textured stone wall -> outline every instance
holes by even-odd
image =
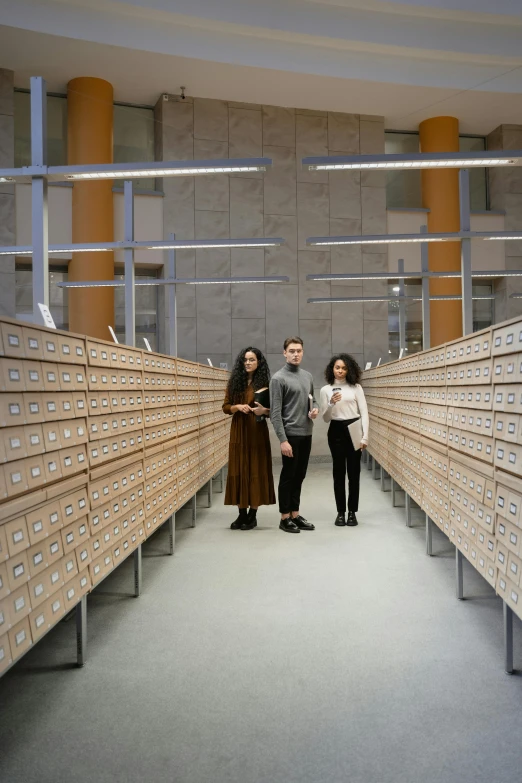
[[[14,166],[14,72],[0,68],[0,168],[9,168]],[[0,183],[0,245],[6,246],[15,245],[15,204],[14,185]],[[15,267],[14,256],[0,256],[0,315],[15,317]]]
[[[350,286],[306,282],[306,275],[313,272],[374,271],[387,269],[387,252],[372,252],[371,246],[328,250],[305,247],[308,235],[386,233],[386,200],[384,174],[372,172],[310,173],[301,168],[302,156],[384,152],[384,118],[189,98],[183,101],[176,96],[161,97],[156,107],[157,159],[191,159],[269,156],[274,166],[268,173],[163,180],[165,237],[173,230],[178,238],[209,238],[282,236],[287,243],[278,249],[178,252],[178,276],[259,275],[288,274],[291,283],[283,285],[238,285],[226,287],[178,287],[179,354],[186,358],[230,363],[243,346],[253,343],[266,353],[273,370],[282,364],[282,342],[287,335],[299,334],[305,342],[305,366],[313,372],[317,382],[321,382],[324,366],[332,351],[348,350],[361,362],[387,357],[388,341],[387,303],[309,305],[306,299],[312,296],[351,295],[386,292],[386,284],[374,282]]]
[[[492,209],[504,210],[505,214],[505,231],[522,231],[522,168],[518,167],[489,168],[490,205]],[[509,298],[511,293],[522,292],[522,278],[505,278],[495,283],[495,323],[522,315],[522,300]],[[522,150],[522,125],[501,125],[489,134],[487,141],[488,150]],[[522,269],[522,241],[509,241],[505,243],[505,269]]]

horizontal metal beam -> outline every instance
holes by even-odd
[[[238,248],[261,248],[282,246],[285,242],[284,238],[274,238],[238,239],[204,240],[152,241],[122,241],[99,243],[62,244],[49,246],[49,252],[58,255],[85,252],[123,251],[127,249],[140,250],[162,251],[176,249],[198,249],[202,250],[211,249]],[[0,247],[0,255],[32,255],[32,246],[15,246],[7,247]]]
[[[112,164],[94,164],[70,166],[49,166],[47,175],[51,181],[59,181],[148,178],[153,177],[192,176],[225,174],[254,171],[266,171],[272,164],[272,159],[265,157],[254,158],[166,161]]]
[[[379,302],[410,301],[422,301],[422,296],[411,296],[392,295],[388,296],[370,296],[348,297],[329,297],[311,298],[307,299],[307,303],[314,304],[337,303]],[[433,295],[429,297],[430,301],[447,301],[460,300],[463,298],[458,295]],[[491,300],[495,299],[495,295],[491,294],[485,294],[483,295],[474,295],[472,300]],[[68,284],[57,284],[66,286]]]
[[[212,285],[280,283],[290,282],[290,278],[285,276],[251,277],[237,276],[239,277],[221,278],[173,278],[135,279],[135,286],[165,286],[182,284],[189,285]],[[100,281],[66,282],[57,282],[57,286],[61,288],[92,288],[111,287],[113,288],[125,286],[125,280],[104,280]]]

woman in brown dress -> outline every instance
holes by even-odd
[[[270,375],[267,362],[261,351],[254,347],[248,347],[241,351],[236,359],[229,381],[223,406],[223,412],[233,416],[230,435],[228,472],[224,505],[237,505],[239,509],[239,516],[231,525],[231,529],[251,530],[257,526],[256,512],[259,506],[272,504],[276,502],[273,480],[271,453],[267,423],[264,417],[269,414],[269,410],[253,400],[255,392],[267,389],[269,385]]]

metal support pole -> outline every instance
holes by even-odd
[[[210,478],[208,482],[207,489],[208,508],[212,507],[213,494],[212,489],[212,478]]]
[[[471,260],[471,239],[465,238],[461,240],[461,275],[462,297],[462,319],[463,335],[471,334],[473,331],[473,312],[472,289]],[[460,169],[459,174],[460,232],[470,232],[470,202],[469,169]]]
[[[134,553],[134,593],[137,598],[140,595],[142,590],[142,545],[140,544],[137,548]]]
[[[464,596],[463,585],[463,556],[461,551],[456,548],[456,591],[457,599],[463,600]]]
[[[197,509],[197,499],[196,494],[195,494],[192,499],[192,527],[196,527]]]
[[[125,315],[125,344],[135,346],[135,285],[134,252],[133,248],[124,249]],[[124,183],[124,240],[130,242],[134,241],[134,199],[133,182],[125,180]]]
[[[432,526],[432,522],[428,514],[425,514],[426,528],[426,553],[429,557],[433,555]]]
[[[513,611],[504,600],[503,605],[504,633],[505,667],[505,673],[512,674],[514,670],[513,663]]]
[[[35,176],[32,180],[31,194],[32,202],[32,243],[33,247],[32,264],[33,310],[33,321],[37,324],[45,324],[38,304],[49,306],[49,273],[48,250],[48,187],[46,178]],[[33,167],[44,167],[47,163],[47,103],[46,81],[40,77],[30,77],[31,93],[30,97],[31,107],[31,162]]]
[[[371,471],[372,469],[372,465],[374,461],[373,457],[369,452],[368,454],[367,463],[367,467],[368,471]]]
[[[429,271],[428,243],[424,242],[421,245],[421,260],[422,282],[422,348],[425,350],[431,347],[430,314],[430,284],[429,279],[426,275]],[[421,233],[427,233],[427,224],[420,227]]]
[[[405,292],[404,277],[399,276],[404,273],[404,259],[400,259],[398,259],[398,268],[399,278],[398,282],[399,286],[399,344],[400,356],[404,356],[404,352],[406,351],[406,303],[404,298]]]
[[[220,475],[221,483],[220,482],[221,490],[221,494],[224,490],[224,467],[222,467],[220,471]]]
[[[169,321],[169,351],[172,356],[177,356],[177,300],[176,291],[177,287],[174,283],[167,286]],[[168,276],[172,279],[176,279],[176,251],[172,249],[168,251]],[[175,233],[170,233],[168,238],[175,241]]]
[[[385,492],[385,481],[386,473],[382,467],[381,466],[380,479],[380,485],[381,491]]]
[[[174,554],[175,544],[175,513],[169,518],[169,554],[172,555]]]
[[[391,483],[392,503],[392,507],[395,507],[396,503],[396,496],[397,484],[393,477],[391,479]]]
[[[87,596],[85,595],[80,600],[76,607],[76,625],[77,647],[77,664],[80,668],[85,664],[87,645]]]
[[[378,464],[375,458],[373,458],[372,463],[372,477],[375,481],[376,480],[378,479],[377,470]]]
[[[405,500],[406,522],[406,526],[408,527],[412,527],[411,520],[411,498],[409,494],[405,490]]]

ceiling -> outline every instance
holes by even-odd
[[[188,95],[236,101],[385,116],[387,128],[414,130],[425,117],[447,114],[459,117],[461,132],[485,134],[500,124],[522,124],[522,2],[518,0],[495,0],[495,14],[487,13],[492,0],[386,0],[150,0],[0,0],[0,67],[14,70],[16,86],[27,87],[31,75],[45,76],[50,91],[65,92],[67,81],[77,76],[97,76],[113,83],[116,101],[153,105],[162,93],[177,93],[183,84]]]

